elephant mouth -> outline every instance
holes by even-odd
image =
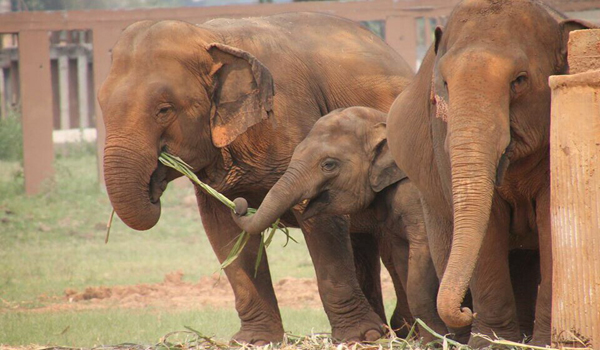
[[[160,199],[167,186],[168,182],[167,175],[167,167],[159,162],[156,168],[153,172],[150,178],[149,187],[149,193],[150,201],[154,204],[160,203]]]
[[[331,203],[331,197],[329,191],[323,191],[317,196],[309,200],[308,204],[305,208],[302,214],[302,218],[305,220],[310,218],[324,211],[327,206]]]

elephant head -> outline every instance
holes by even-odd
[[[334,111],[318,120],[308,135],[296,148],[286,172],[269,192],[256,213],[246,217],[247,203],[243,198],[236,198],[236,212],[233,217],[237,224],[246,231],[252,234],[259,234],[284,213],[299,202],[308,202],[301,216],[305,219],[321,213],[336,215],[350,214],[369,206],[376,194],[388,186],[403,179],[405,175],[396,165],[391,156],[387,146],[385,120],[386,115],[376,110],[364,107],[353,107]]]
[[[142,21],[129,26],[121,35],[112,52],[112,67],[98,94],[98,99],[104,118],[106,137],[104,160],[104,175],[110,200],[117,214],[130,227],[143,231],[154,226],[160,217],[160,198],[168,182],[179,176],[176,172],[163,166],[157,159],[162,150],[167,150],[179,156],[198,171],[214,163],[222,147],[227,146],[250,127],[267,118],[272,111],[274,88],[272,77],[268,69],[252,55],[240,49],[219,43],[222,38],[208,29],[177,21]]]
[[[473,273],[487,228],[495,190],[508,185],[504,181],[517,173],[532,171],[548,153],[550,114],[550,92],[547,81],[550,75],[564,73],[566,69],[566,46],[569,30],[586,27],[580,22],[556,19],[556,14],[548,12],[538,2],[522,0],[507,2],[476,0],[461,2],[454,10],[445,29],[437,28],[435,32],[435,62],[433,66],[430,96],[433,111],[432,120],[444,125],[443,156],[450,168],[453,217],[453,237],[451,251],[438,294],[438,312],[449,327],[463,327],[473,322],[470,309],[460,307]],[[529,169],[522,164],[534,164]]]

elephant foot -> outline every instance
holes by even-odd
[[[551,338],[550,334],[540,334],[534,333],[533,337],[532,338],[528,343],[528,345],[537,346],[543,347],[551,345]]]
[[[449,331],[451,335],[450,338],[463,344],[467,344],[470,338],[471,334],[471,326],[465,326],[467,327],[457,328],[450,328]]]
[[[402,338],[406,338],[408,335],[411,328],[415,321],[411,318],[407,318],[400,315],[394,313],[390,320],[390,325],[391,329],[395,332],[396,336]]]
[[[231,341],[236,343],[243,344],[249,344],[257,346],[262,346],[266,345],[270,343],[277,343],[282,341],[284,333],[283,329],[279,328],[279,329],[259,331],[253,330],[241,329],[232,337]]]
[[[424,323],[435,332],[443,336],[448,334],[448,330],[445,324],[440,320],[428,320],[425,318],[421,318]],[[438,338],[424,328],[419,325],[418,330],[419,328],[419,335],[422,340],[424,344],[437,340]],[[468,336],[467,339],[468,341]]]
[[[356,322],[349,322],[343,325],[332,326],[332,335],[335,340],[347,342],[375,341],[379,339],[385,334],[384,327],[385,325],[379,316],[371,310],[366,316]]]

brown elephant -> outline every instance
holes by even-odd
[[[307,219],[319,213],[335,215],[352,215],[354,225],[368,226],[363,231],[374,234],[379,241],[381,256],[385,265],[401,293],[406,290],[409,306],[413,316],[420,318],[440,334],[447,334],[447,328],[438,315],[436,308],[436,297],[438,289],[438,279],[430,257],[419,193],[406,176],[396,165],[390,154],[386,140],[386,114],[371,108],[363,107],[351,107],[336,110],[318,120],[308,135],[296,148],[286,172],[269,192],[255,214],[251,216],[246,216],[248,205],[244,198],[235,198],[236,210],[232,215],[239,227],[252,234],[259,234],[284,213],[300,203],[298,210],[302,212],[301,217]],[[391,321],[392,328],[398,328],[398,307]],[[434,339],[428,332],[420,332],[427,342]]]
[[[160,198],[168,182],[181,175],[157,162],[159,153],[166,149],[190,164],[199,178],[230,198],[243,195],[256,207],[284,172],[294,149],[320,117],[335,109],[355,105],[365,105],[385,111],[410,80],[411,70],[401,57],[375,35],[354,22],[333,16],[311,13],[293,13],[260,18],[212,20],[201,25],[175,21],[142,21],[129,26],[122,34],[113,49],[111,70],[98,95],[107,131],[104,161],[106,185],[111,202],[120,218],[130,227],[141,231],[153,227],[160,217]],[[356,271],[349,232],[349,218],[341,216],[318,215],[306,221],[287,213],[285,223],[302,228],[315,268],[320,294],[335,338],[343,340],[377,339],[382,333],[383,306],[378,281],[369,281],[379,268],[376,241],[354,244],[356,255],[371,257],[368,264],[355,264],[366,271]],[[258,344],[282,340],[283,328],[266,258],[262,260],[255,279],[254,267],[260,239],[253,237],[237,260],[225,270],[236,297],[236,306],[241,322],[241,329],[233,338],[238,341]],[[229,209],[197,188],[197,200],[203,225],[220,262],[226,258],[240,230],[231,218]]]
[[[509,248],[539,249],[541,277],[536,304],[533,344],[550,344],[552,262],[550,232],[549,187],[549,154],[550,92],[547,81],[549,76],[567,72],[566,50],[569,30],[586,28],[584,23],[565,19],[557,12],[536,1],[465,0],[458,4],[450,16],[445,31],[438,27],[435,32],[435,44],[430,48],[414,81],[394,102],[388,117],[388,142],[394,158],[421,192],[432,256],[439,275],[443,274],[437,300],[440,316],[448,326],[459,327],[473,323],[473,332],[519,341],[521,337],[509,267]],[[475,318],[470,309],[461,307],[461,302],[469,286],[472,294]],[[470,345],[482,347],[486,343],[480,338],[471,337]],[[520,266],[521,271],[538,268],[534,258],[529,266]]]

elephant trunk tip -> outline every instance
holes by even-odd
[[[235,206],[234,210],[236,215],[242,216],[246,215],[248,211],[248,203],[246,199],[241,197],[237,197],[233,202]]]
[[[461,307],[459,301],[458,304],[445,302],[446,299],[443,296],[439,295],[437,305],[439,316],[448,327],[456,328],[460,328],[465,327],[471,325],[474,319],[474,315],[471,310],[467,307]]]
[[[247,216],[248,212],[248,204],[246,198],[238,197],[233,202],[235,207],[231,214],[234,222],[243,230],[248,233],[252,235],[256,235],[261,233],[263,229],[259,228],[261,224],[256,222],[256,218]]]

